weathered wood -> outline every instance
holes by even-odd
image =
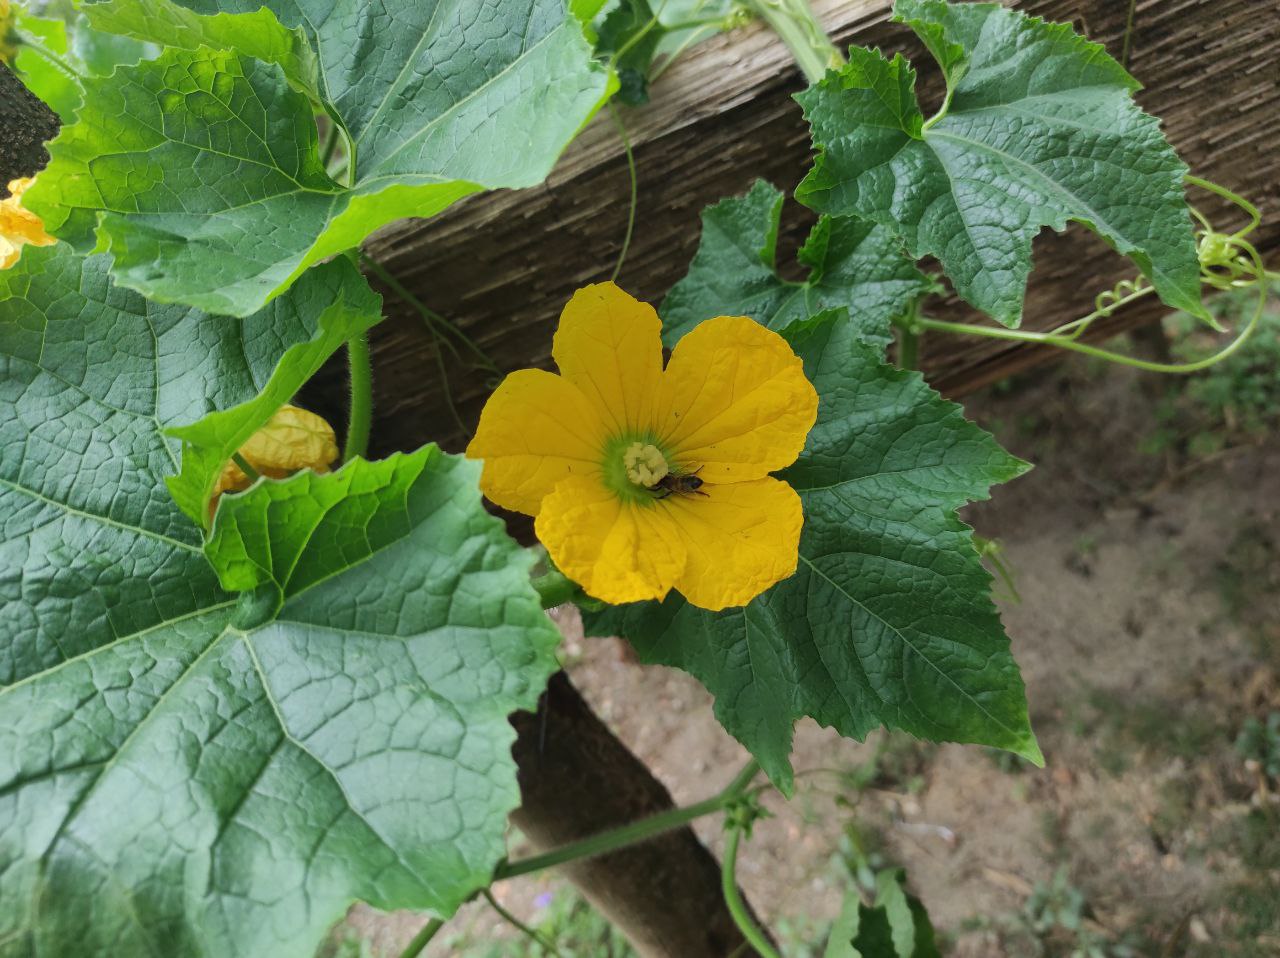
[[[60,127],[59,118],[48,106],[28,91],[6,64],[0,61],[0,200],[9,195],[8,184],[12,180],[33,176],[48,163],[48,155],[44,144],[56,135]]]
[[[453,320],[505,370],[549,364],[551,335],[560,309],[575,287],[609,277],[624,234],[630,186],[617,134],[606,115],[591,124],[542,188],[477,196],[434,220],[399,223],[371,239],[366,248],[434,309]],[[791,190],[810,165],[809,133],[792,95],[803,85],[784,48],[761,24],[707,42],[665,73],[654,87],[652,105],[626,114],[639,168],[640,200],[636,234],[619,282],[636,295],[657,302],[683,273],[698,239],[700,209],[724,196],[742,193],[758,175]],[[1269,220],[1255,236],[1259,247],[1272,261],[1280,252],[1280,14],[1274,0],[1141,0],[1137,6],[1129,67],[1148,86],[1139,98],[1146,109],[1163,118],[1167,134],[1194,171],[1254,199]],[[411,448],[433,438],[454,451],[465,445],[465,432],[452,423],[435,365],[433,340],[419,319],[393,297],[387,297],[389,320],[373,334],[377,417],[374,452]],[[1026,312],[1026,328],[1044,329],[1089,311],[1095,293],[1134,273],[1129,263],[1080,226],[1061,237],[1047,233],[1038,241]],[[923,349],[925,371],[942,391],[959,394],[1048,358],[1054,351],[967,337],[933,337]],[[922,98],[928,106],[938,100],[938,74],[906,28],[887,22],[890,0],[817,0],[815,8],[838,41],[905,50],[922,68]],[[1049,19],[1067,21],[1120,56],[1128,5],[1120,0],[1025,0],[1019,7]],[[474,426],[493,375],[449,367],[450,391],[466,426]],[[783,262],[807,231],[811,217],[793,203],[784,214]],[[1155,317],[1161,306],[1150,300],[1096,327],[1104,335]],[[337,363],[323,376],[318,393],[341,396],[345,369]],[[930,311],[946,319],[975,320],[974,312],[954,299]],[[1202,208],[1216,217],[1224,205],[1206,196]]]

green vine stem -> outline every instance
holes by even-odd
[[[485,889],[482,894],[489,905],[498,915],[555,958],[563,958],[555,944],[530,926],[521,921],[498,901],[489,889]]]
[[[633,238],[638,202],[638,183],[637,170],[634,153],[626,127],[614,103],[610,102],[608,106],[611,118],[617,130],[623,146],[628,166],[630,185],[630,195],[628,219],[623,243],[609,281],[616,281],[622,269]]]
[[[919,369],[919,346],[922,329],[919,323],[921,304],[924,296],[916,296],[910,303],[904,316],[894,322],[898,332],[897,364],[900,369],[907,370]]]
[[[727,829],[722,865],[722,890],[730,915],[748,943],[763,958],[782,958],[753,920],[739,892],[736,879],[736,861],[742,834],[747,826],[736,822]]]
[[[411,941],[401,954],[401,958],[416,958],[444,925],[445,921],[439,918],[432,918]]]
[[[845,64],[845,59],[826,33],[809,6],[807,0],[743,0],[743,5],[768,23],[787,47],[809,83],[818,83],[830,69],[838,69]]]
[[[476,343],[447,319],[427,306],[380,263],[365,253],[359,252],[359,263],[372,273],[400,299],[418,313],[426,326],[448,348],[455,358],[461,361],[461,357],[453,343],[445,337],[451,336],[472,352],[475,358],[475,364],[495,375],[501,375],[501,371],[488,354]]]
[[[232,454],[232,460],[251,482],[255,482],[262,477],[259,472],[238,452]]]
[[[725,789],[713,797],[697,803],[665,812],[519,861],[501,863],[494,872],[494,882],[529,874],[558,866],[579,859],[593,857],[653,838],[666,832],[682,827],[700,817],[721,811],[740,799],[760,770],[759,765],[752,759]]]
[[[370,352],[366,332],[348,340],[347,347],[350,372],[351,397],[346,441],[343,453],[343,463],[348,462],[357,457],[365,456],[369,442],[372,417],[372,373]]]

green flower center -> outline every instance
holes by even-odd
[[[636,441],[630,444],[623,453],[623,460],[626,476],[633,484],[647,488],[651,487],[669,473],[668,463],[660,450],[653,444]]]
[[[651,488],[672,472],[670,457],[656,436],[649,434],[630,434],[612,438],[606,443],[601,463],[605,485],[623,500],[646,504],[656,501]]]

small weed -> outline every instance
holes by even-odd
[[[919,793],[925,785],[924,775],[936,746],[901,733],[886,732],[881,734],[871,757],[841,773],[845,786],[858,793],[868,788],[904,791],[911,794]]]
[[[1085,893],[1070,881],[1066,868],[1060,866],[1050,881],[1037,883],[1019,912],[992,917],[980,917],[964,922],[969,930],[993,930],[1006,942],[1006,953],[1038,958],[1136,958],[1141,952],[1128,937],[1118,941],[1096,923]]]
[[[1198,758],[1227,741],[1227,728],[1209,711],[1188,700],[1179,704],[1163,699],[1142,699],[1095,689],[1088,695],[1087,704],[1094,714],[1092,720],[1086,722],[1085,733],[1097,736],[1100,742],[1097,758],[1104,769],[1113,774],[1120,774],[1129,767],[1133,745],[1146,746],[1156,753],[1190,760]]]
[[[1280,712],[1272,712],[1264,722],[1257,717],[1250,717],[1244,724],[1236,740],[1236,749],[1246,761],[1255,763],[1267,778],[1280,781]]]

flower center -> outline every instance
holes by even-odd
[[[623,465],[627,479],[633,484],[647,488],[651,487],[666,476],[670,471],[666,458],[654,444],[636,441],[627,446],[623,452]]]

